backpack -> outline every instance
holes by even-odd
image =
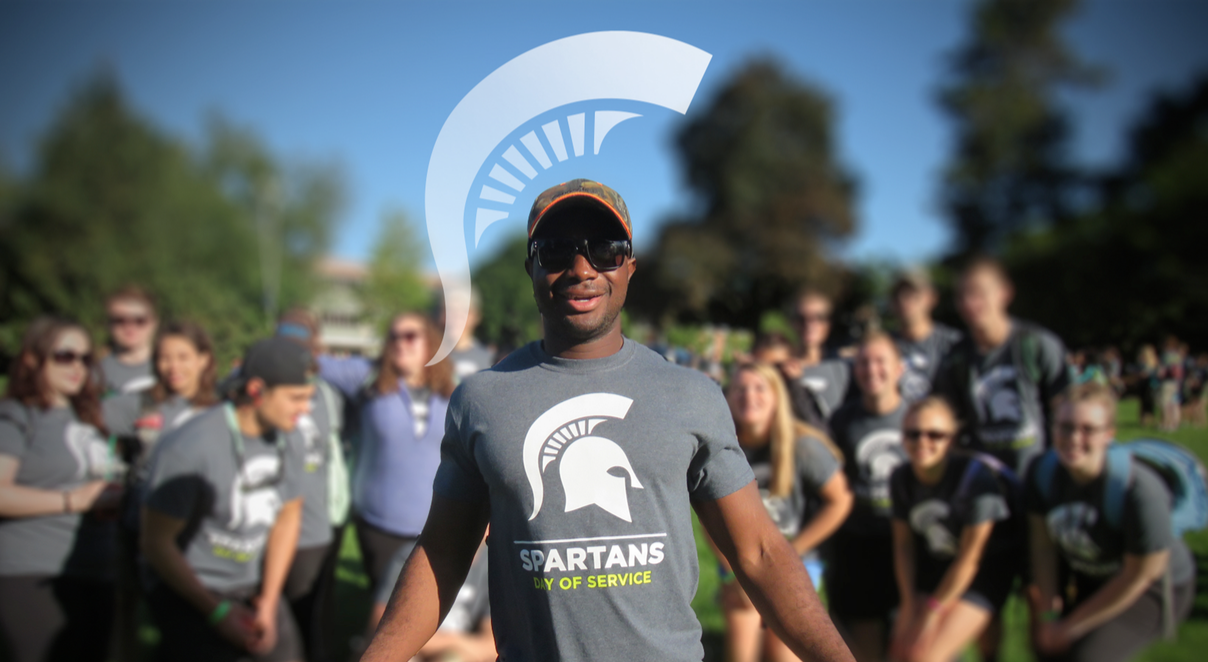
[[[963,473],[953,498],[955,503],[964,504],[968,502],[968,494],[980,467],[984,467],[988,469],[1002,488],[1009,511],[1008,522],[1013,522],[1016,529],[1022,532],[1022,527],[1024,508],[1024,491],[1022,481],[1012,469],[992,455],[979,452],[962,452],[970,459]]]
[[[1114,443],[1108,447],[1105,470],[1106,480],[1101,510],[1105,522],[1116,531],[1122,528],[1124,500],[1134,461],[1140,462],[1152,469],[1160,476],[1172,494],[1171,521],[1172,534],[1179,539],[1187,531],[1200,530],[1208,526],[1208,478],[1204,466],[1196,456],[1178,444],[1156,439],[1139,439],[1126,444]],[[1047,502],[1051,498],[1058,459],[1054,450],[1048,450],[1035,464],[1036,481],[1042,498]],[[1169,565],[1162,579],[1163,607],[1163,627],[1167,639],[1174,639],[1173,597]]]
[[[342,424],[342,416],[336,403],[337,399],[330,385],[321,380],[317,380],[316,386],[327,412],[329,427],[328,444],[329,444],[327,481],[328,485],[328,514],[330,522],[333,526],[339,526],[345,522],[349,512],[351,501],[349,472],[339,434]]]

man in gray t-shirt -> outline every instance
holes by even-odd
[[[109,346],[112,352],[100,360],[99,367],[105,394],[133,393],[149,389],[155,382],[153,366],[151,365],[153,345],[157,327],[156,310],[151,297],[139,287],[126,287],[107,297],[105,304],[110,341]]]
[[[630,219],[619,194],[593,181],[573,180],[540,194],[530,211],[528,269],[544,326],[544,340],[521,348],[492,369],[467,379],[451,397],[430,517],[363,661],[410,659],[435,630],[467,572],[485,526],[490,523],[489,570],[494,634],[500,657],[509,661],[702,660],[701,628],[690,606],[699,573],[691,520],[693,507],[767,622],[797,654],[807,659],[852,659],[821,606],[799,559],[766,513],[719,388],[705,376],[673,365],[621,334],[619,317],[636,263],[632,256]]]
[[[828,354],[824,347],[830,333],[833,305],[830,296],[815,289],[806,289],[797,295],[791,315],[792,322],[800,340],[800,347],[793,357],[781,366],[793,402],[795,415],[802,420],[823,429],[828,429],[830,418],[852,394],[851,364],[847,360]]]
[[[297,544],[302,505],[299,488],[303,459],[287,438],[308,409],[313,390],[313,362],[307,349],[287,340],[275,338],[255,343],[245,355],[238,377],[240,384],[235,401],[210,409],[164,437],[154,450],[143,511],[142,549],[151,573],[148,601],[163,635],[161,654],[173,660],[237,660],[252,652],[257,659],[276,662],[300,659],[301,653],[295,626],[281,606],[281,590]]]
[[[962,334],[957,330],[934,321],[930,315],[937,302],[937,296],[928,274],[923,269],[909,269],[898,275],[891,290],[891,303],[899,325],[894,337],[903,361],[905,371],[899,386],[902,396],[908,403],[918,401],[930,393],[934,378],[944,358],[950,350],[961,339]]]

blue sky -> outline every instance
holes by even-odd
[[[509,59],[556,38],[597,30],[633,30],[659,34],[687,42],[714,55],[688,114],[701,111],[727,77],[753,57],[771,55],[830,95],[837,111],[837,142],[843,163],[858,177],[860,233],[843,250],[846,257],[920,261],[942,251],[948,236],[936,210],[937,178],[950,149],[951,127],[933,101],[948,53],[965,37],[971,3],[952,0],[769,3],[703,3],[697,2],[587,3],[181,2],[0,3],[0,158],[19,171],[28,165],[38,137],[78,83],[103,62],[115,69],[135,107],[171,133],[197,141],[207,112],[216,111],[259,134],[274,151],[290,158],[335,161],[345,173],[350,199],[332,252],[354,260],[366,256],[384,209],[401,209],[423,226],[425,174],[433,145],[447,115],[473,86]],[[1196,71],[1208,71],[1208,4],[1191,0],[1088,2],[1067,28],[1069,42],[1085,59],[1106,66],[1112,74],[1105,87],[1064,98],[1076,118],[1075,158],[1090,165],[1108,165],[1122,153],[1124,131],[1156,89],[1184,87]],[[684,119],[673,111],[655,109],[614,129],[600,155],[551,174],[559,180],[588,175],[615,186],[630,205],[639,250],[653,241],[659,221],[688,206],[672,147],[673,131]],[[524,221],[516,217],[490,227],[471,259],[481,259],[506,235],[520,231]],[[521,193],[525,209],[536,190]]]

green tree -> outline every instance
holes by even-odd
[[[385,325],[393,315],[403,311],[426,311],[431,302],[432,292],[424,281],[421,266],[424,262],[424,248],[410,219],[400,211],[390,211],[383,216],[380,222],[378,234],[372,249],[363,295],[371,318],[377,325]]]
[[[825,93],[789,75],[773,61],[754,61],[719,91],[709,106],[680,130],[676,142],[685,177],[694,197],[695,213],[663,225],[654,250],[643,256],[632,293],[634,307],[651,317],[676,317],[689,321],[708,321],[755,329],[764,310],[778,306],[803,283],[825,284],[835,277],[828,250],[855,230],[853,177],[838,164],[833,135],[833,109]]]
[[[505,351],[542,337],[541,320],[533,295],[532,282],[524,268],[527,251],[527,237],[522,233],[503,244],[497,254],[474,270],[472,277],[481,299],[481,320],[476,332],[480,341],[495,345]]]
[[[954,233],[955,255],[998,251],[1012,231],[1058,222],[1073,216],[1072,199],[1080,180],[1067,155],[1070,123],[1054,99],[1058,91],[1092,83],[1100,76],[1065,46],[1059,33],[1063,22],[1074,12],[1078,0],[982,0],[972,11],[970,37],[950,55],[948,75],[939,92],[940,107],[953,119],[956,129],[955,149],[943,174],[941,204]]]
[[[310,296],[312,261],[326,249],[340,203],[341,182],[336,171],[316,166],[299,175],[278,163],[250,134],[215,120],[203,149],[193,149],[156,128],[129,107],[115,78],[103,73],[92,78],[77,91],[43,137],[30,172],[16,181],[12,198],[0,207],[0,353],[11,355],[28,320],[42,313],[69,314],[100,330],[104,295],[122,285],[138,282],[158,297],[163,318],[190,318],[208,327],[224,361],[238,354],[251,339],[270,330],[261,265],[261,242],[269,242],[278,251],[277,272],[268,274],[279,286],[279,304],[305,302]],[[244,192],[255,190],[259,178],[280,182],[274,208],[260,211],[271,215],[267,233]],[[244,160],[226,158],[230,153],[243,154]]]

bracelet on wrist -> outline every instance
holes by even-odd
[[[219,603],[209,615],[207,619],[209,624],[212,626],[218,625],[227,615],[231,609],[231,602],[228,600],[224,600]]]
[[[1061,619],[1061,613],[1056,610],[1047,610],[1041,613],[1040,618],[1041,621],[1047,623],[1052,623]]]
[[[929,596],[925,602],[925,606],[928,612],[935,612],[939,611],[942,607],[942,603],[935,598]]]
[[[720,563],[717,565],[718,576],[722,583],[727,583],[734,580],[735,576],[732,570],[724,568]]]
[[[63,490],[61,494],[62,494],[63,506],[63,514],[71,514],[72,510],[71,506],[70,491],[68,490]]]

